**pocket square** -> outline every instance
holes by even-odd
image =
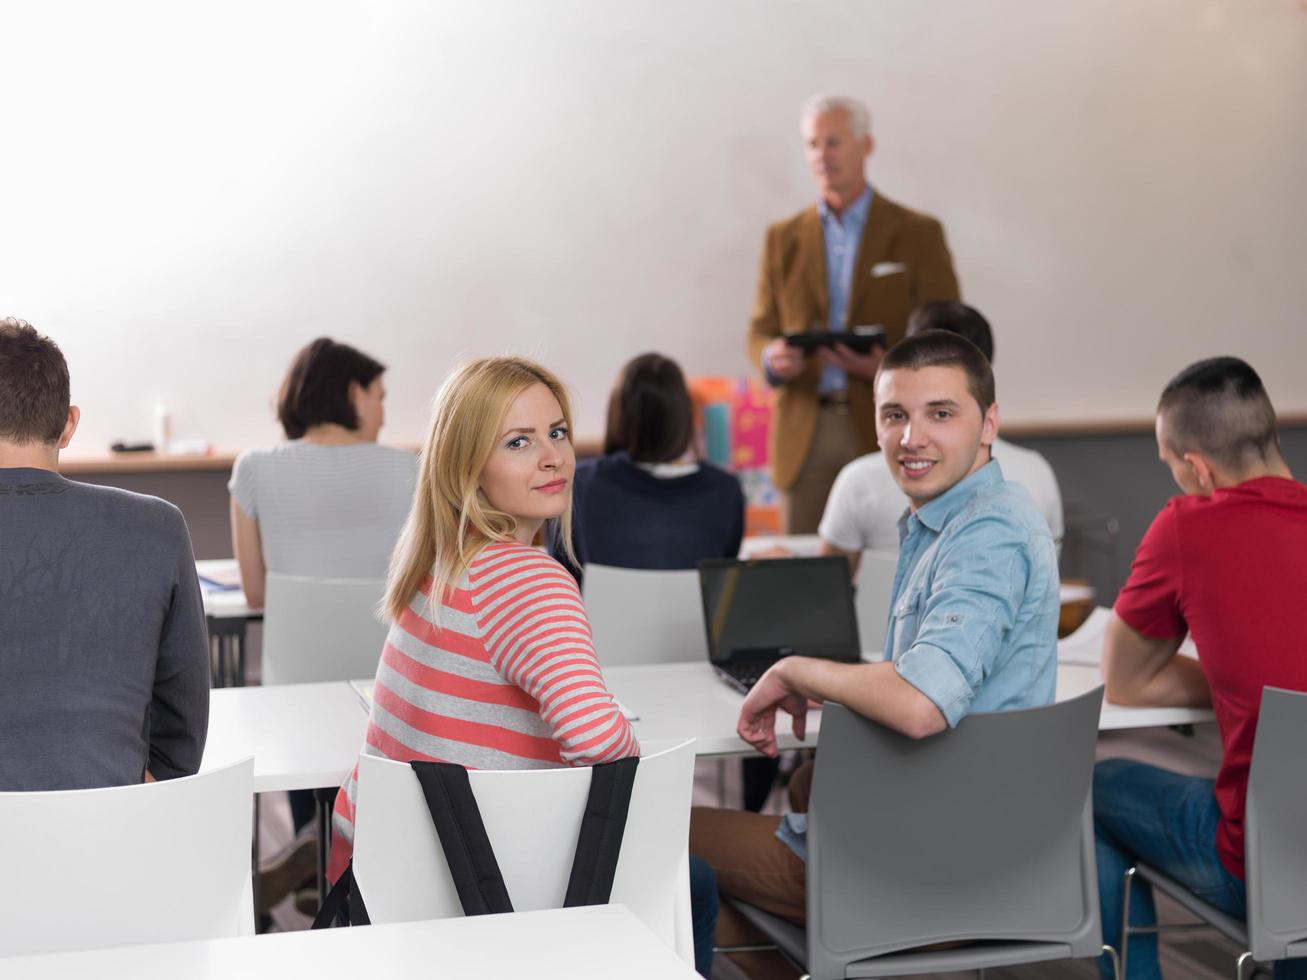
[[[905,263],[892,261],[876,263],[871,270],[871,277],[878,278],[899,273],[906,272],[908,267]]]

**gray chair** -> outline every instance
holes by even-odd
[[[969,716],[953,731],[915,742],[837,705],[825,706],[808,823],[807,929],[746,905],[735,905],[815,980],[911,975],[966,970],[1099,955],[1103,951],[1097,891],[1091,796],[1092,773],[1102,688],[1049,707]]]
[[[583,598],[597,656],[602,667],[685,662],[706,662],[708,654],[698,570],[635,570],[587,563],[583,576]]]
[[[1303,828],[1307,826],[1307,769],[1303,759],[1303,747],[1307,742],[1307,694],[1268,687],[1263,690],[1245,806],[1245,854],[1247,897],[1247,922],[1238,921],[1195,896],[1182,884],[1140,861],[1124,875],[1123,933],[1121,938],[1122,968],[1128,963],[1128,942],[1132,934],[1214,928],[1245,950],[1236,960],[1235,977],[1240,980],[1253,974],[1256,964],[1307,956],[1307,854]],[[1199,917],[1204,923],[1145,927],[1129,927],[1129,900],[1131,881],[1137,875]]]
[[[262,683],[266,685],[374,678],[388,630],[387,625],[378,617],[377,610],[385,591],[385,579],[329,579],[268,573],[264,617]]]

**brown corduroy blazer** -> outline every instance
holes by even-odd
[[[910,312],[926,301],[960,299],[959,289],[941,224],[934,218],[903,207],[875,191],[852,275],[847,327],[878,326],[884,329],[890,346],[903,338]],[[826,331],[828,312],[827,278],[821,221],[816,205],[768,228],[747,345],[749,360],[760,369],[762,348],[777,336],[813,329]],[[769,451],[774,484],[783,491],[793,485],[808,451],[817,422],[820,361],[812,356],[801,376],[779,387],[776,409],[771,425]],[[849,378],[850,408],[866,453],[876,449],[873,387],[869,381]]]

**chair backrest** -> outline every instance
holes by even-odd
[[[264,615],[262,678],[263,685],[374,678],[388,629],[377,617],[376,609],[384,593],[385,579],[325,579],[268,573]]]
[[[362,754],[359,761],[354,849],[354,875],[373,924],[463,916],[463,912],[416,775],[407,764]],[[694,757],[692,740],[662,749],[647,744],[637,772],[610,900],[625,905],[688,963],[693,963],[688,884],[688,828]],[[590,780],[589,767],[538,770],[469,771],[469,779],[515,911],[559,908],[563,903]]]
[[[1045,707],[968,716],[953,731],[915,741],[835,705],[824,707],[809,819],[807,967],[813,977],[844,976],[844,965],[888,953],[945,941],[996,940],[1066,943],[1072,956],[1094,956],[1101,950],[1090,792],[1102,688],[1075,699]]]
[[[656,570],[630,569],[590,564],[585,566],[583,596],[596,650],[601,666],[610,666],[699,661],[706,662],[708,654],[698,570]]]
[[[861,651],[865,653],[884,653],[890,610],[890,604],[898,556],[897,552],[881,550],[866,550],[861,554],[855,598],[855,609],[858,625]]]
[[[1247,899],[1247,926],[1250,948],[1256,960],[1264,962],[1307,954],[1307,891],[1307,848],[1303,847],[1303,828],[1307,826],[1307,768],[1302,751],[1307,742],[1307,694],[1269,687],[1263,690],[1246,800],[1245,839]]]
[[[0,793],[0,841],[4,841],[0,905],[0,957],[106,947],[253,935],[251,868],[252,758],[224,768],[163,782],[91,790]]]

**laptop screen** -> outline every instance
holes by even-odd
[[[699,570],[710,659],[715,663],[766,656],[800,655],[847,661],[859,660],[860,649],[848,562],[841,556],[763,560],[712,559],[700,562]]]

